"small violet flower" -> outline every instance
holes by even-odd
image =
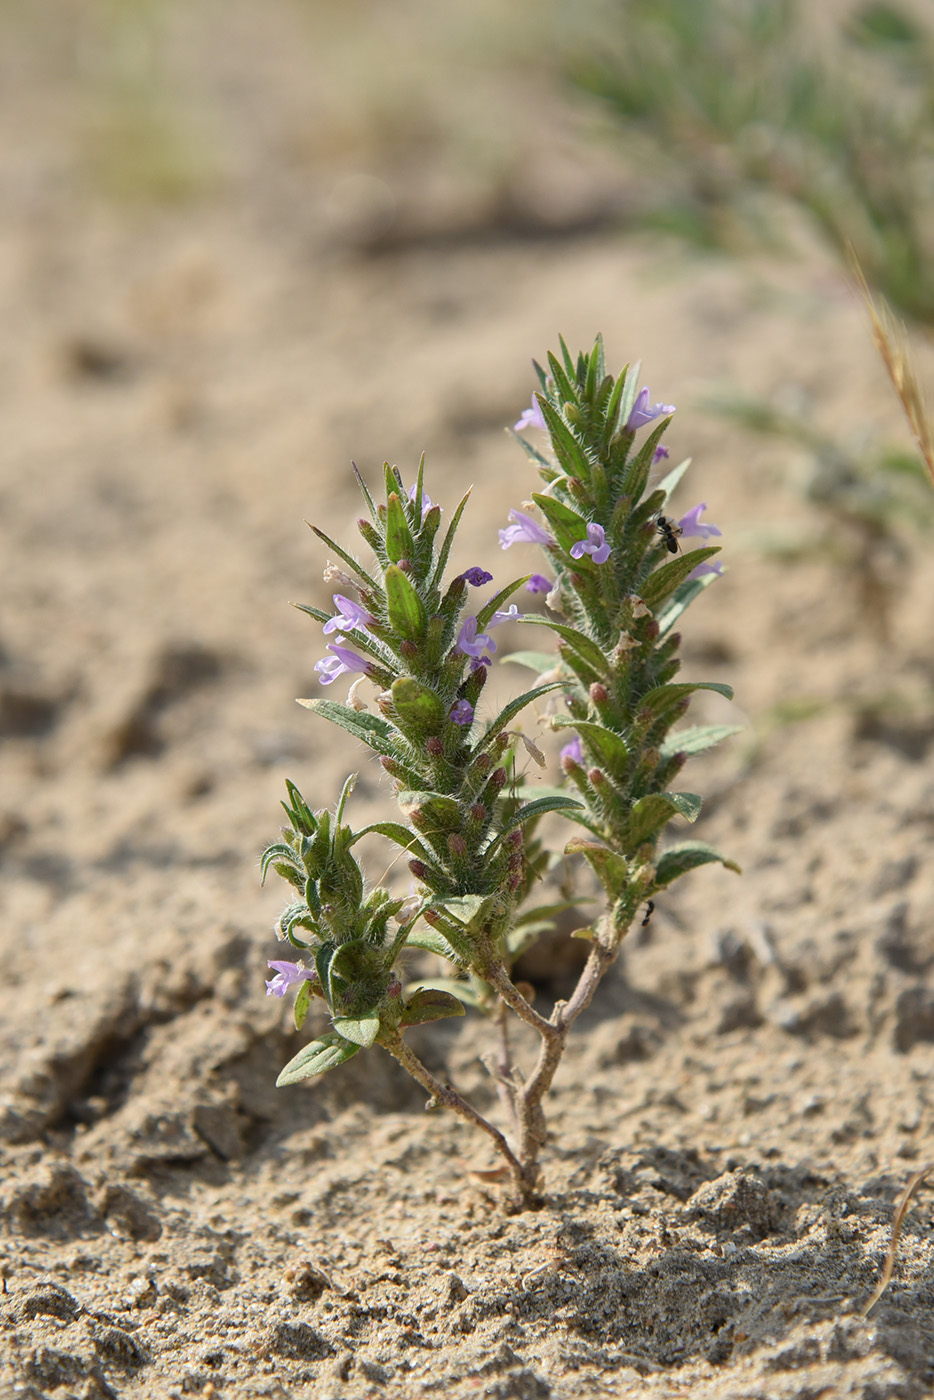
[[[595,564],[602,564],[609,558],[611,551],[610,546],[606,541],[604,528],[599,524],[592,522],[587,525],[587,537],[571,546],[570,554],[573,559],[581,559],[585,553],[591,555]]]
[[[366,673],[369,663],[348,648],[330,642],[328,649],[333,656],[323,658],[316,663],[314,669],[320,674],[320,684],[325,685],[331,683],[343,674],[354,672]]]
[[[501,625],[504,622],[520,620],[520,614],[517,604],[513,603],[505,610],[497,610],[486,625],[491,628]]]
[[[455,724],[466,727],[472,723],[474,715],[474,709],[466,699],[461,699],[454,703],[449,712],[448,718]]]
[[[543,545],[550,545],[554,543],[552,536],[527,513],[517,510],[509,510],[509,518],[513,523],[498,531],[501,548],[506,549],[516,543],[522,542]]]
[[[584,763],[584,757],[580,737],[576,735],[571,742],[563,746],[560,751],[560,758],[562,761],[567,760],[580,765]]]
[[[361,605],[342,595],[334,594],[333,602],[338,611],[336,616],[329,619],[323,626],[323,632],[327,634],[337,631],[346,631],[356,627],[366,631],[374,620]]]
[[[632,410],[626,422],[626,431],[633,432],[659,417],[673,413],[677,410],[674,405],[659,403],[649,406],[650,394],[649,388],[645,385],[639,392]]]
[[[669,449],[663,445],[659,445],[654,449],[652,463],[654,465],[663,460],[667,460],[670,456]]]
[[[422,522],[434,504],[423,488],[422,495]],[[414,504],[417,490],[417,482],[408,490],[408,500]]]
[[[526,590],[532,593],[549,593],[553,587],[553,583],[545,576],[534,572],[525,585]]]
[[[476,566],[465,571],[460,577],[472,586],[479,587],[492,581],[493,575],[480,567]]]
[[[496,643],[485,633],[477,633],[477,619],[474,615],[466,619],[462,625],[455,645],[455,649],[468,656],[486,661],[481,655],[484,650],[496,652]]]
[[[546,425],[538,398],[533,394],[530,408],[525,409],[515,424],[513,430],[517,432],[529,427],[533,427],[545,430]]]
[[[700,522],[699,517],[707,508],[706,503],[700,503],[685,514],[678,523],[679,532],[682,536],[706,538],[722,535],[722,531],[713,524]]]
[[[316,974],[313,970],[307,970],[298,963],[282,960],[267,961],[267,966],[275,970],[276,975],[273,979],[266,981],[267,996],[283,997],[290,986],[308,980],[314,979]]]

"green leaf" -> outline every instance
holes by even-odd
[[[406,946],[425,950],[452,962],[459,963],[463,961],[463,956],[459,955],[447,938],[439,931],[428,926],[421,926],[409,934],[406,941]]]
[[[364,711],[357,711],[339,702],[315,698],[311,699],[299,699],[297,703],[339,726],[378,753],[391,756],[395,753],[395,733],[392,726],[383,718]]]
[[[431,579],[431,588],[437,588],[443,575],[459,523],[470,495],[469,489],[456,508],[443,540]]]
[[[312,997],[312,982],[307,979],[302,982],[294,1002],[293,1011],[294,1024],[297,1031],[301,1030],[309,1009]]]
[[[398,564],[401,559],[412,560],[415,552],[414,542],[400,497],[395,491],[388,495],[385,531],[386,552],[391,564]]]
[[[702,682],[698,683],[684,682],[669,684],[653,688],[640,698],[640,705],[650,708],[660,717],[675,706],[681,699],[699,690],[710,690],[722,695],[729,700],[733,700],[733,689],[725,683]]]
[[[657,568],[643,584],[641,588],[641,597],[645,604],[654,611],[655,607],[674,592],[697,566],[720,551],[720,546],[709,546],[682,554]]]
[[[618,734],[597,723],[588,721],[577,721],[567,716],[554,716],[551,723],[554,729],[571,728],[585,739],[596,755],[599,762],[607,768],[612,775],[619,776],[625,773],[629,759],[629,749],[624,739]]]
[[[575,837],[570,839],[565,847],[565,854],[581,854],[588,861],[604,888],[611,898],[616,898],[625,887],[629,878],[630,870],[628,861],[623,857],[602,844]]]
[[[539,674],[545,673],[554,669],[559,663],[560,659],[556,653],[547,653],[531,651],[518,651],[505,656],[500,659],[501,664],[510,663],[521,665]]]
[[[714,582],[718,575],[711,573],[685,583],[680,586],[666,607],[656,617],[659,627],[659,637],[664,637],[677,620],[696,597]]]
[[[711,725],[709,726],[694,726],[669,734],[660,747],[660,752],[663,758],[668,758],[679,752],[692,756],[700,753],[714,746],[723,740],[743,731],[743,726],[731,725]]]
[[[485,916],[491,897],[472,894],[460,896],[453,896],[436,902],[434,907],[442,909],[455,921],[466,928],[471,929]]]
[[[488,725],[477,746],[477,751],[482,751],[495,736],[504,729],[523,708],[545,694],[556,689],[566,689],[565,682],[552,682],[524,693],[506,705]]]
[[[701,798],[694,794],[672,793],[653,793],[638,799],[631,807],[626,836],[627,847],[634,849],[653,838],[676,814],[690,821],[696,820],[701,808]]]
[[[315,534],[319,538],[362,579],[369,589],[375,592],[379,591],[378,584],[362,567],[357,561],[321,530],[313,525],[309,526]]]
[[[402,823],[391,821],[383,821],[371,824],[355,832],[353,838],[354,843],[362,837],[372,833],[379,834],[393,841],[405,851],[426,862],[430,861],[431,857],[416,834]]]
[[[557,460],[568,475],[581,477],[585,481],[589,479],[590,465],[584,449],[553,406],[544,397],[541,402],[542,411]]]
[[[303,1047],[283,1069],[276,1080],[276,1087],[282,1087],[321,1075],[343,1063],[357,1053],[361,1047],[357,1044],[346,1041],[335,1032],[329,1033]]]
[[[461,806],[457,799],[445,794],[426,791],[399,791],[396,799],[400,808],[407,817],[415,809],[419,809],[435,823],[438,830],[451,831],[459,829],[462,818]]]
[[[378,1010],[372,1010],[360,1016],[334,1018],[333,1022],[334,1030],[345,1039],[362,1048],[369,1048],[375,1041],[380,1029],[380,1018]]]
[[[599,677],[606,677],[609,670],[609,664],[605,655],[598,644],[573,627],[555,622],[539,614],[528,614],[519,619],[523,622],[546,627],[564,640],[586,663]]]
[[[510,831],[549,812],[557,811],[584,810],[584,804],[573,798],[561,794],[540,797],[520,807],[504,824],[502,829],[484,852],[486,858],[496,850],[503,839]]]
[[[457,995],[438,987],[424,985],[406,1002],[402,1015],[400,1026],[423,1024],[450,1017],[465,1015],[465,1007]]]
[[[582,515],[551,496],[533,492],[533,499],[552,528],[557,542],[568,553],[572,545],[586,538],[587,519]]]
[[[707,844],[695,841],[680,844],[665,851],[656,864],[656,873],[653,885],[653,891],[667,887],[680,876],[709,863],[719,863],[738,874],[742,871],[736,863],[726,858]]]
[[[386,593],[388,618],[392,628],[402,638],[413,641],[422,641],[427,623],[427,613],[421,599],[406,573],[394,564],[390,564],[384,572],[384,585]]]
[[[526,453],[538,466],[543,467],[553,472],[554,470],[553,465],[548,458],[538,451],[520,434],[512,428],[508,428],[508,432],[522,448]]]
[[[328,622],[333,614],[327,612],[312,606],[293,602],[291,605],[319,622],[324,623]]]

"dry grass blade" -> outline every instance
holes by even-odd
[[[918,448],[934,487],[934,423],[909,358],[905,329],[894,317],[886,304],[876,305],[854,251],[851,246],[848,250],[849,261],[871,320],[873,340],[903,407]]]
[[[915,1194],[925,1180],[934,1170],[934,1162],[930,1162],[927,1166],[914,1173],[909,1180],[900,1200],[893,1220],[891,1240],[887,1251],[879,1281],[872,1295],[860,1314],[865,1318],[880,1299],[887,1288],[893,1273],[896,1254],[905,1215]]]

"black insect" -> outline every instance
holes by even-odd
[[[655,902],[652,900],[648,900],[647,902],[645,915],[641,922],[641,927],[646,927],[649,923],[655,908]]]
[[[664,538],[668,551],[676,554],[680,549],[677,537],[682,534],[682,528],[669,518],[663,515],[659,515],[656,522],[657,532]]]

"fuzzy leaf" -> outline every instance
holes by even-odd
[[[423,1024],[449,1017],[466,1015],[465,1008],[459,997],[441,988],[422,985],[404,1006],[400,1026]]]
[[[557,461],[568,475],[581,477],[586,481],[589,477],[590,465],[583,448],[556,410],[547,400],[543,399],[541,405],[543,414]]]
[[[565,846],[565,854],[580,854],[585,857],[610,897],[614,898],[624,889],[629,877],[629,863],[624,857],[608,849],[605,845],[574,837]]]
[[[621,776],[625,773],[629,759],[629,750],[622,736],[597,723],[588,721],[576,721],[566,716],[557,716],[552,719],[552,728],[572,728],[585,739],[596,755],[599,762],[603,765],[615,776]]]
[[[293,1016],[296,1031],[301,1030],[309,1009],[312,996],[312,983],[310,979],[306,979],[301,984],[293,1005]]]
[[[490,722],[477,746],[478,751],[482,750],[492,738],[502,731],[521,710],[541,696],[551,691],[564,688],[564,682],[551,682],[523,694],[513,700],[501,710],[497,716]]]
[[[701,682],[697,683],[685,682],[668,684],[654,688],[641,697],[640,705],[651,708],[659,717],[671,709],[684,697],[689,696],[698,690],[710,690],[722,695],[729,700],[733,699],[733,688],[724,683]]]
[[[585,810],[583,803],[566,795],[558,794],[538,798],[521,807],[505,822],[501,831],[485,850],[486,857],[497,849],[503,839],[511,830],[545,814],[554,811]]]
[[[372,833],[383,835],[397,844],[407,853],[412,853],[418,858],[426,862],[430,860],[429,854],[414,832],[401,823],[390,821],[384,821],[371,824],[354,833],[354,842],[366,835]]]
[[[649,794],[637,800],[632,806],[628,823],[627,844],[633,849],[650,840],[677,814],[691,822],[695,821],[701,809],[701,798],[694,794],[665,792]]]
[[[409,933],[406,942],[406,946],[426,950],[451,962],[460,963],[462,959],[445,936],[438,930],[424,925]]]
[[[388,495],[385,531],[386,554],[393,565],[404,559],[412,560],[414,553],[414,543],[401,499],[395,491]]]
[[[346,1041],[338,1033],[328,1032],[323,1036],[303,1047],[283,1069],[276,1080],[276,1087],[282,1087],[321,1075],[343,1063],[357,1053],[361,1047],[357,1044]]]
[[[540,509],[551,527],[557,542],[565,552],[569,552],[572,545],[586,538],[587,520],[577,512],[553,497],[538,493],[533,493],[533,499]]]
[[[299,699],[297,703],[343,728],[354,737],[378,753],[392,756],[395,750],[395,736],[392,726],[384,719],[364,711],[357,711],[339,702],[316,698],[312,699]]]
[[[743,727],[735,725],[712,725],[708,726],[693,726],[670,734],[659,748],[663,758],[668,758],[679,752],[692,756],[700,753],[714,746],[723,740],[742,731]]]
[[[656,864],[656,873],[653,885],[653,890],[665,888],[682,875],[709,863],[720,863],[736,873],[741,873],[740,867],[705,843],[694,841],[680,844],[665,851]]]
[[[645,605],[654,610],[656,606],[671,595],[686,580],[688,575],[701,563],[720,551],[720,546],[709,546],[682,554],[657,568],[654,571],[641,587],[641,595]]]
[[[376,1009],[359,1016],[335,1018],[333,1024],[335,1031],[345,1039],[362,1048],[369,1048],[374,1042],[380,1030],[380,1016]]]
[[[523,622],[547,627],[557,635],[582,657],[597,676],[604,678],[608,675],[609,664],[604,653],[596,643],[573,627],[558,623],[539,614],[528,614],[519,619]]]
[[[422,641],[427,623],[427,613],[420,597],[405,572],[394,564],[390,564],[385,570],[384,577],[389,622],[394,631],[402,638],[413,641]]]

